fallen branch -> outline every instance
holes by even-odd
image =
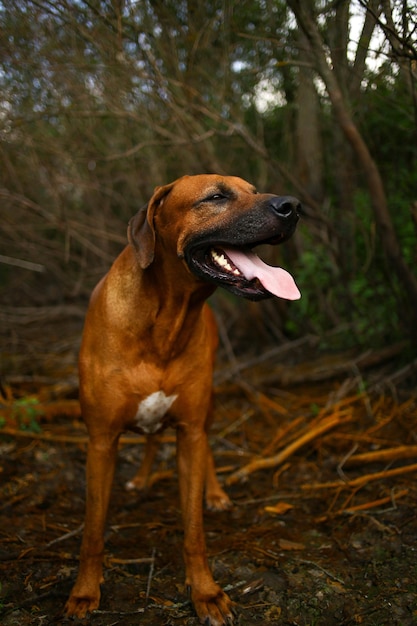
[[[366,511],[389,503],[393,503],[397,500],[405,496],[409,493],[409,489],[403,489],[394,496],[392,495],[369,502],[363,503],[359,505],[352,506],[337,512],[336,515],[343,514],[353,514],[353,513]]]
[[[256,459],[232,474],[226,481],[226,485],[231,485],[241,480],[245,479],[253,472],[263,469],[267,469],[278,466],[285,461],[300,448],[336,426],[349,420],[351,418],[341,418],[340,415],[333,415],[324,419],[311,429],[309,426],[307,431],[276,455],[269,457]]]
[[[23,431],[6,427],[0,429],[0,436],[4,435],[15,438],[30,439],[51,442],[56,442],[80,444],[88,444],[88,435],[56,435],[49,433],[37,433],[30,431]]]
[[[322,382],[342,376],[350,375],[352,372],[356,375],[361,371],[381,365],[387,361],[397,356],[408,346],[407,342],[399,342],[381,349],[373,351],[369,350],[357,356],[351,354],[345,355],[338,355],[334,357],[327,356],[309,364],[308,367],[305,363],[291,368],[287,366],[277,366],[260,379],[261,384],[278,383],[285,386],[296,385],[309,382]]]
[[[57,305],[55,306],[33,307],[11,307],[3,306],[0,313],[0,321],[7,323],[11,323],[21,325],[36,323],[70,317],[70,318],[81,319],[85,318],[85,310],[82,306],[68,305]]]
[[[5,435],[18,438],[32,439],[49,442],[57,442],[79,444],[88,444],[89,439],[87,435],[56,435],[49,432],[41,433],[37,433],[30,431],[21,431],[5,427],[0,429],[0,436]],[[123,445],[146,444],[146,436],[136,435],[138,436],[120,436],[119,444]],[[160,443],[174,443],[176,439],[175,435],[165,435],[160,438]]]
[[[84,527],[84,523],[82,523],[82,524],[72,531],[70,531],[56,538],[55,538],[42,547],[44,550],[48,549],[55,544],[66,540],[81,533]]]
[[[399,446],[391,448],[353,455],[346,460],[345,465],[359,465],[364,463],[385,462],[402,459],[417,457],[417,446]]]
[[[377,480],[386,479],[394,477],[408,473],[417,472],[417,462],[416,464],[408,465],[393,469],[375,473],[373,474],[368,474],[358,477],[355,479],[344,481],[340,480],[323,483],[316,483],[309,485],[303,485],[302,490],[317,490],[333,488],[355,488],[362,487],[366,484]]]
[[[329,513],[319,517],[315,520],[320,523],[337,516],[346,515],[352,515],[359,512],[366,512],[370,510],[384,505],[390,503],[395,504],[397,500],[405,496],[409,493],[409,489],[404,489],[394,495],[393,494],[379,499],[353,506],[345,507],[342,508],[333,513]]]
[[[154,564],[154,556],[149,557],[143,557],[131,559],[125,559],[114,557],[106,557],[105,560],[106,565],[113,564],[127,565],[134,564]]]
[[[291,352],[304,346],[313,347],[319,344],[320,340],[317,336],[308,334],[302,338],[292,341],[271,349],[249,359],[238,362],[235,356],[228,358],[234,362],[232,366],[215,372],[214,377],[214,383],[216,387],[241,372],[259,365],[271,359],[276,359],[283,356],[286,352]]]
[[[29,261],[0,254],[0,262],[5,264],[22,268],[30,271],[43,272],[45,271],[45,266],[40,264],[31,262]]]
[[[417,369],[417,359],[414,360],[395,372],[380,379],[375,382],[370,386],[368,390],[376,391],[380,393],[383,388],[387,387],[391,389],[398,385],[405,380],[410,376],[415,376]]]

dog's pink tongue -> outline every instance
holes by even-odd
[[[243,252],[237,249],[224,249],[225,253],[242,273],[248,281],[257,277],[266,290],[278,297],[290,300],[298,300],[301,296],[300,292],[292,276],[285,270],[281,268],[268,265],[261,260],[255,253],[247,251]]]

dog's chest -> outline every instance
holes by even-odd
[[[139,403],[137,411],[134,420],[136,425],[146,434],[152,434],[158,431],[162,425],[164,417],[177,397],[177,394],[168,396],[162,391],[158,391],[151,394]]]

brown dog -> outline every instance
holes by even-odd
[[[299,202],[293,198],[257,193],[250,184],[239,178],[214,175],[184,176],[167,186],[157,188],[147,207],[139,212],[128,225],[129,244],[115,261],[111,269],[94,290],[87,315],[79,361],[81,406],[89,434],[87,465],[87,506],[78,577],[66,606],[66,614],[81,617],[99,606],[104,541],[103,537],[120,433],[128,429],[151,435],[170,425],[177,430],[177,458],[184,531],[184,551],[186,578],[197,615],[206,625],[219,626],[232,622],[231,600],[214,581],[207,561],[203,525],[202,505],[204,486],[208,504],[215,508],[227,508],[229,500],[217,481],[207,436],[211,420],[212,375],[217,336],[213,315],[205,302],[217,285],[254,300],[270,297],[274,294],[287,299],[298,299],[299,292],[291,276],[283,270],[265,265],[250,249],[261,243],[278,244],[290,237],[297,224]],[[145,466],[144,474],[138,473],[131,486],[141,487],[148,471]],[[153,456],[151,443],[147,461]]]

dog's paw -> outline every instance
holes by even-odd
[[[234,603],[230,599],[226,593],[219,587],[216,594],[212,596],[202,596],[198,597],[198,594],[192,594],[192,599],[194,607],[200,621],[200,623],[206,626],[228,626],[232,625],[234,621],[233,612]]]
[[[232,508],[233,504],[229,497],[223,490],[220,490],[215,492],[210,493],[206,493],[205,500],[207,509],[211,511],[224,511]]]
[[[82,619],[86,617],[86,615],[90,613],[99,607],[100,596],[94,597],[79,597],[72,594],[68,600],[64,608],[64,615],[67,617],[75,617],[79,619]]]
[[[135,477],[134,479],[130,480],[125,483],[125,490],[130,491],[134,491],[143,492],[147,489],[148,485],[148,479],[144,477]]]

